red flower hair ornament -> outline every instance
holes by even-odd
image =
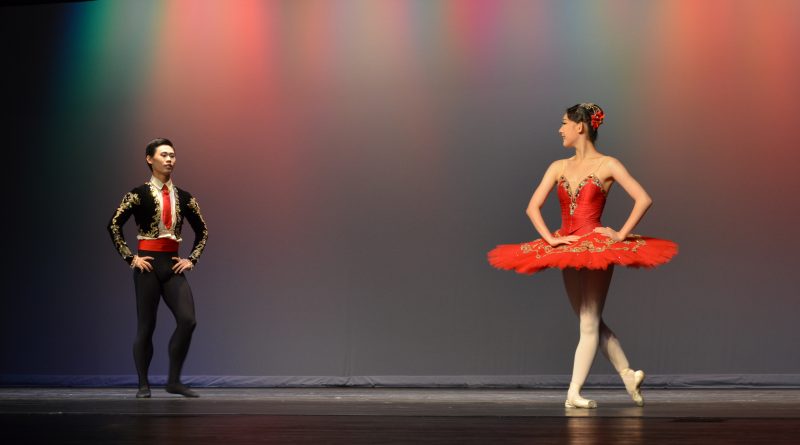
[[[603,122],[604,118],[604,114],[602,110],[599,110],[595,111],[591,116],[591,125],[596,131]]]
[[[601,108],[595,104],[591,103],[582,103],[581,106],[591,112],[591,125],[593,129],[597,130],[603,122],[605,115]]]

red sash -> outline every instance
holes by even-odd
[[[151,239],[139,240],[138,247],[139,250],[162,252],[177,252],[179,248],[179,244],[178,241],[168,238],[158,238],[160,239],[149,240]]]

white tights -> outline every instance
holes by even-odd
[[[629,363],[615,334],[602,320],[602,312],[613,272],[613,265],[607,270],[583,270],[565,269],[563,273],[564,283],[573,309],[580,319],[580,338],[575,353],[572,377],[568,394],[568,399],[580,398],[580,391],[587,377],[597,351],[598,346],[620,375],[629,368]]]

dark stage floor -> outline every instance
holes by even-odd
[[[391,389],[369,388],[261,389],[199,389],[201,399],[184,399],[155,388],[152,400],[135,400],[133,388],[84,389],[62,388],[0,388],[0,429],[4,444],[50,443],[57,444],[219,444],[271,443],[288,444],[319,443],[363,444],[400,443],[426,444],[441,443],[474,444],[513,443],[538,444],[631,444],[635,443],[654,444],[800,444],[800,390],[645,390],[646,407],[636,408],[622,390],[586,390],[583,395],[598,400],[598,410],[563,409],[564,390],[480,389]]]

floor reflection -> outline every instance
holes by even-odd
[[[597,414],[597,410],[571,410],[580,412],[570,413],[566,419],[566,444],[575,445],[616,444],[614,445],[642,444],[646,443],[643,436],[644,426],[642,417],[621,418],[617,417],[602,417]]]

